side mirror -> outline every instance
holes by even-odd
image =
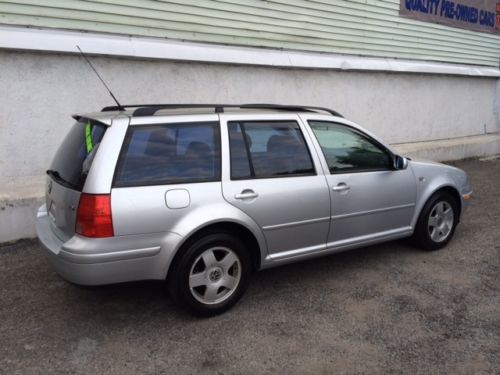
[[[408,159],[399,155],[394,155],[394,169],[397,170],[402,170],[407,168],[408,164]]]

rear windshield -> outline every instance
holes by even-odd
[[[70,188],[81,191],[85,182],[86,177],[90,169],[93,159],[106,130],[106,126],[92,121],[80,121],[75,123],[61,144],[55,155],[49,170],[46,172],[60,183]]]

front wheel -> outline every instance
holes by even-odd
[[[419,245],[425,249],[430,250],[436,250],[444,247],[452,238],[458,223],[459,214],[458,211],[459,208],[454,198],[449,194],[445,192],[438,192],[429,199],[423,208],[417,223],[414,238]]]
[[[180,251],[184,251],[179,258],[172,264],[168,281],[170,293],[176,303],[190,312],[199,316],[209,316],[219,314],[229,309],[237,302],[244,292],[249,282],[251,270],[251,262],[246,248],[237,238],[225,233],[214,233],[206,235]]]

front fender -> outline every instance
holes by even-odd
[[[438,163],[432,163],[416,161],[411,161],[410,166],[413,170],[415,176],[417,188],[417,196],[414,216],[412,220],[412,227],[415,228],[417,221],[424,206],[431,196],[439,190],[445,188],[450,188],[455,190],[460,197],[462,188],[458,184],[457,171],[461,171],[453,167]]]

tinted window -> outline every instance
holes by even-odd
[[[231,159],[231,178],[235,179],[252,178],[264,178],[299,175],[314,174],[314,168],[306,145],[298,124],[294,121],[278,122],[262,122],[249,121],[245,122],[229,122],[229,128]]]
[[[115,179],[115,186],[128,186],[198,182],[220,180],[220,140],[218,123],[182,123],[178,124],[138,126],[130,127],[119,162]]]
[[[77,190],[81,190],[91,166],[93,159],[106,130],[106,126],[95,122],[87,121],[89,122],[76,122],[71,129],[57,151],[50,166],[51,174],[56,180],[66,186]]]
[[[389,169],[391,164],[391,160],[388,153],[362,133],[346,126],[327,122],[315,121],[310,121],[309,123],[319,142],[329,167],[331,173],[337,173],[345,171],[359,171]]]

